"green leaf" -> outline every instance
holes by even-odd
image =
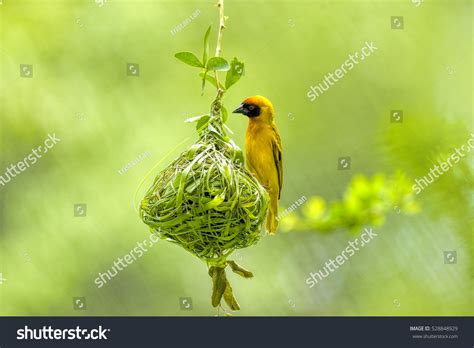
[[[203,68],[204,66],[194,54],[190,52],[180,52],[176,54],[175,53],[175,57],[180,60],[186,64],[190,65],[190,66]]]
[[[210,119],[210,116],[208,115],[204,115],[204,116],[200,118],[196,126],[196,128],[198,131],[203,130],[208,123]]]
[[[223,123],[227,123],[226,122],[228,118],[228,113],[225,107],[222,104],[221,109],[222,119]]]
[[[205,75],[205,79],[209,82],[214,86],[217,87],[217,83],[214,77],[208,74],[204,74],[204,72],[202,72],[198,75],[202,78],[204,78]]]
[[[225,191],[221,194],[216,196],[210,201],[205,204],[203,208],[205,210],[213,209],[217,207],[223,203],[225,198]]]
[[[189,118],[184,121],[186,123],[190,123],[195,122],[206,116],[209,116],[209,114],[205,114],[201,115],[195,116]]]
[[[203,62],[206,62],[207,60],[209,48],[209,43],[208,45],[210,30],[211,32],[211,26],[209,26],[205,34],[204,39],[204,45],[203,58]]]
[[[231,65],[226,75],[226,79],[225,84],[226,89],[230,88],[230,87],[238,81],[244,73],[244,63],[239,61],[236,57],[231,61]]]
[[[204,93],[204,91],[206,79],[208,71],[207,69],[206,69],[203,74],[202,79],[201,94],[202,96]]]
[[[215,71],[228,71],[230,68],[228,63],[224,58],[218,57],[213,57],[211,58],[210,58],[207,64],[207,66],[208,70]]]

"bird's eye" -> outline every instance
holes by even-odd
[[[255,106],[253,105],[249,105],[248,109],[251,111],[255,110]]]

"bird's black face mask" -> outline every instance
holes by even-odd
[[[252,104],[247,104],[243,103],[245,104],[241,104],[237,109],[232,112],[235,113],[240,113],[245,115],[249,117],[256,117],[260,115],[260,111],[261,111],[259,106]]]

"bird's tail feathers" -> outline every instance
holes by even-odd
[[[274,235],[276,232],[278,225],[279,221],[278,214],[269,209],[266,219],[266,230],[267,234],[272,235]]]

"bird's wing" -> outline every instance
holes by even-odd
[[[282,150],[282,146],[281,139],[279,135],[278,131],[274,126],[274,130],[275,136],[272,140],[272,144],[274,161],[276,166],[278,176],[279,190],[278,197],[280,200],[280,196],[283,182],[283,171]]]

